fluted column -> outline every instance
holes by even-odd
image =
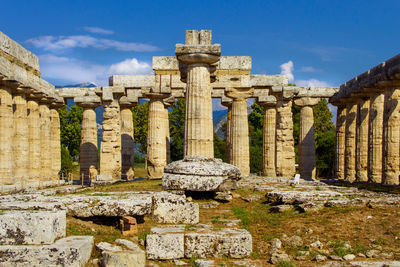
[[[108,180],[110,179],[114,181],[121,179],[121,136],[120,132],[121,128],[120,117],[120,108],[118,99],[114,99],[111,101],[103,101],[104,112],[103,113],[103,127],[101,147],[100,166],[100,172],[103,180]]]
[[[276,102],[271,104],[262,104],[264,108],[263,134],[263,169],[262,171],[264,176],[272,177],[276,176],[276,170],[275,166],[276,162],[275,156],[276,138]]]
[[[228,108],[227,113],[226,132],[226,162],[230,164],[232,164],[232,159],[231,161],[232,156],[231,155],[232,151],[231,136],[231,130],[232,112],[232,102],[222,102],[220,103],[224,106]]]
[[[134,180],[134,129],[132,108],[134,104],[121,104],[121,147],[122,161],[121,174],[122,178],[129,180]]]
[[[295,173],[295,154],[294,145],[293,130],[292,105],[292,99],[286,99],[280,96],[277,102],[277,111],[276,134],[276,172],[277,176],[289,177],[293,177]]]
[[[378,92],[371,97],[370,104],[370,126],[369,133],[370,137],[369,142],[369,168],[368,177],[370,182],[378,183],[382,183],[382,153],[383,129],[384,97],[384,93]]]
[[[312,106],[318,104],[320,98],[314,98],[304,97],[295,100],[295,104],[301,107],[300,112],[300,120],[299,143],[299,166],[300,176],[304,179],[316,179],[316,166],[315,149],[314,126],[314,121],[313,110]]]
[[[28,132],[27,109],[27,102],[24,94],[22,90],[15,89],[13,96],[13,112],[14,132],[12,141],[13,147],[13,178],[16,184],[18,181],[23,189],[24,183],[28,180],[29,176],[29,170],[28,172],[29,162],[29,151]]]
[[[345,138],[345,168],[344,172],[345,176],[345,180],[351,182],[355,181],[356,170],[355,166],[356,160],[356,126],[357,108],[357,104],[353,102],[349,102],[346,107],[346,115]]]
[[[148,177],[151,179],[158,179],[162,177],[164,168],[167,163],[167,147],[166,140],[168,120],[168,109],[165,108],[162,98],[154,96],[150,98],[148,116],[148,127],[147,150],[147,167]]]
[[[50,114],[50,110],[47,103],[40,103],[39,107],[40,115],[40,129],[41,151],[41,176],[40,181],[49,181],[51,177],[51,161],[52,163],[51,156],[52,158],[51,151],[51,133]]]
[[[386,89],[385,93],[386,101],[384,132],[385,132],[384,153],[384,167],[383,184],[399,185],[399,179],[400,171],[399,167],[400,161],[399,149],[400,133],[400,87],[396,86],[397,87]]]
[[[342,104],[338,104],[337,107],[336,130],[336,179],[340,180],[344,180],[345,178],[345,174],[344,170],[345,166],[345,146],[346,119],[346,115],[347,111],[346,106]]]
[[[11,139],[12,141],[13,129],[13,113],[11,89],[5,82],[0,81],[0,177],[2,185],[13,184],[12,173],[13,161],[12,163],[13,155],[13,149]]]
[[[51,163],[52,169],[51,167],[52,172],[51,179],[57,182],[59,181],[59,177],[58,175],[61,169],[61,151],[60,128],[60,119],[59,114],[57,109],[62,106],[52,104],[50,111],[51,135]]]
[[[368,141],[369,119],[369,112],[370,102],[369,98],[360,98],[358,101],[357,124],[357,129],[356,133],[357,135],[356,140],[357,144],[356,157],[356,180],[364,182],[368,181]]]
[[[98,161],[97,144],[97,128],[96,117],[95,106],[87,105],[83,106],[81,105],[83,109],[81,129],[81,134],[80,157],[80,176],[82,173],[87,180],[90,176],[90,167],[94,167],[97,168]]]
[[[37,100],[33,98],[28,100],[27,105],[27,115],[28,131],[29,153],[29,178],[31,182],[38,184],[40,181],[41,167],[41,142],[40,138],[41,134],[40,127],[40,119],[39,104]]]

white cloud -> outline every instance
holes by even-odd
[[[294,81],[294,77],[293,73],[294,65],[292,61],[287,61],[289,62],[283,63],[284,64],[280,65],[281,71],[281,75],[286,75],[290,83]]]
[[[150,64],[146,62],[141,62],[134,58],[124,60],[124,61],[110,65],[105,65],[97,64],[72,58],[56,56],[54,55],[47,54],[39,56],[42,76],[46,79],[50,79],[61,80],[70,83],[92,82],[100,86],[104,86],[108,84],[108,77],[114,74],[151,74],[152,70]]]
[[[296,84],[297,86],[312,87],[330,87],[330,86],[327,82],[318,80],[313,78],[312,79],[306,80],[296,80]]]
[[[111,30],[107,30],[99,27],[91,27],[87,26],[82,28],[84,29],[84,30],[88,32],[100,34],[103,34],[110,35],[115,33]]]
[[[313,68],[315,67],[308,66],[304,66],[298,71],[303,72],[309,72],[311,73],[320,72],[320,70]]]
[[[122,51],[130,51],[141,52],[156,51],[160,49],[158,47],[146,44],[131,42],[123,42],[110,39],[101,39],[97,38],[87,35],[76,35],[72,36],[41,36],[34,38],[29,39],[25,42],[32,44],[35,47],[43,49],[45,51],[53,51],[51,52],[61,51],[74,48],[86,48],[91,47],[99,49],[114,49]]]

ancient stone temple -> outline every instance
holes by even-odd
[[[379,183],[398,186],[400,171],[399,145],[400,129],[399,118],[400,107],[399,103],[400,91],[400,54],[356,77],[340,86],[340,91],[330,98],[330,102],[337,107],[337,120],[336,127],[337,139],[336,162],[336,177],[338,180]]]

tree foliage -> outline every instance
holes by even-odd
[[[175,104],[171,106],[169,114],[169,122],[171,141],[170,149],[171,153],[171,160],[174,161],[183,159],[184,142],[185,120],[185,99],[178,99]]]
[[[58,110],[60,118],[60,132],[61,144],[69,151],[69,155],[74,159],[77,160],[79,156],[80,152],[81,132],[82,114],[84,110],[80,107],[75,105],[68,110],[66,106],[64,106]]]
[[[139,143],[140,145],[139,150],[142,154],[146,154],[147,146],[148,118],[149,102],[144,102],[143,100],[143,102],[136,106],[132,108],[133,113],[134,127],[134,131],[135,143]]]
[[[73,160],[70,154],[68,149],[63,145],[61,145],[61,170],[65,175],[73,171]]]

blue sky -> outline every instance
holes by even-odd
[[[212,29],[214,43],[222,43],[222,55],[252,55],[253,74],[276,74],[285,73],[299,85],[320,85],[337,86],[385,60],[399,53],[400,1],[385,0],[381,1],[356,0],[340,1],[312,1],[289,0],[265,1],[132,1],[79,1],[75,0],[61,1],[36,1],[3,0],[0,30],[39,56],[43,78],[56,85],[60,85],[91,81],[104,86],[111,74],[144,74],[151,73],[151,56],[174,55],[174,44],[184,42],[184,29]]]

